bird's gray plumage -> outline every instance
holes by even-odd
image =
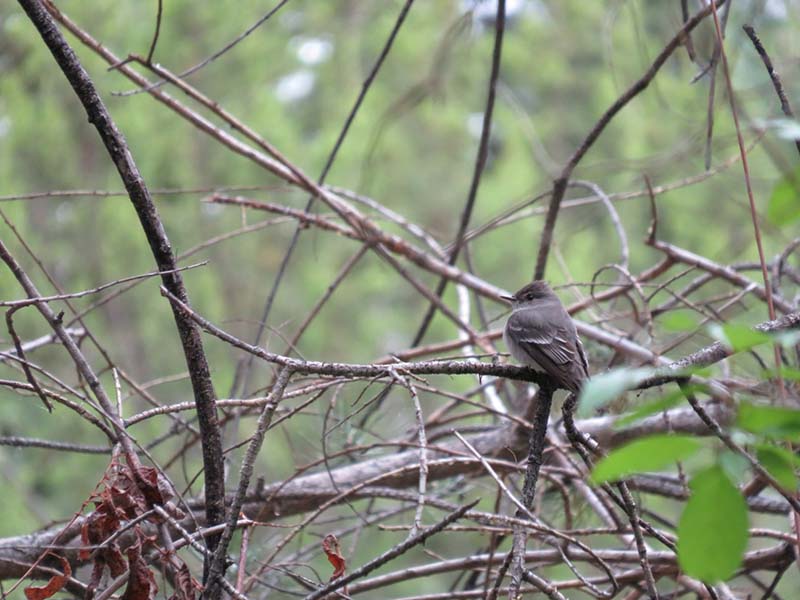
[[[521,289],[511,297],[513,309],[504,329],[504,339],[513,357],[520,362],[549,375],[563,388],[577,393],[585,380],[589,378],[588,365],[584,351],[573,322],[558,298],[543,281],[535,281]]]

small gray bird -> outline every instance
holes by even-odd
[[[512,303],[512,312],[507,321],[503,336],[511,355],[518,361],[552,377],[561,388],[577,393],[589,377],[587,360],[573,321],[556,295],[544,281],[533,281],[509,297],[502,297]]]

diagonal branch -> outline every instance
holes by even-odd
[[[685,22],[683,26],[664,47],[644,75],[627,89],[606,111],[597,122],[567,162],[559,176],[554,182],[544,227],[542,232],[534,275],[534,279],[541,279],[544,275],[555,226],[561,203],[564,197],[568,182],[574,169],[618,112],[648,86],[673,52],[683,44],[686,37],[701,21],[711,13],[712,5],[708,5]],[[717,0],[716,5],[723,5],[726,0]]]
[[[479,502],[479,499],[462,506],[449,514],[436,524],[424,529],[416,535],[410,538],[357,569],[347,576],[334,580],[306,597],[306,600],[316,600],[324,597],[329,593],[367,574],[419,544],[424,543],[426,539],[445,529],[448,525],[459,519]]]
[[[323,185],[356,116],[371,86],[389,53],[398,34],[406,18],[414,0],[406,0],[384,45],[379,56],[367,77],[363,82],[361,90],[342,127],[317,181],[318,187]],[[266,327],[277,292],[298,242],[300,234],[303,229],[302,224],[298,223],[281,261],[269,292],[254,340],[255,345],[260,344]],[[231,396],[239,389],[246,392],[253,361],[252,355],[237,367],[231,392]],[[316,194],[312,194],[306,202],[304,214],[309,215],[316,198]]]
[[[787,97],[781,80],[778,74],[775,70],[769,55],[766,51],[752,26],[745,24],[743,29],[752,42],[764,65],[771,80],[776,93],[779,99],[782,111],[787,118],[794,119],[794,114],[791,105]],[[795,139],[795,145],[800,153],[800,139]]]

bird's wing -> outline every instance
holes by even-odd
[[[507,326],[514,334],[518,345],[548,374],[553,377],[565,388],[575,391],[582,381],[588,377],[588,370],[585,357],[582,351],[575,343],[580,343],[575,335],[563,328],[555,327],[550,324],[539,323],[523,314],[515,313],[509,319]]]
[[[514,332],[516,341],[524,348],[535,347],[537,352],[545,355],[548,362],[560,365],[582,360],[579,356],[569,333],[561,328],[555,328],[551,325],[539,324],[516,312],[508,321],[508,328]]]

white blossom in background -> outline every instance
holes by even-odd
[[[289,103],[304,99],[312,92],[315,84],[316,78],[315,74],[310,69],[299,69],[279,79],[275,85],[274,89],[274,93],[277,99],[283,103]]]
[[[779,20],[785,20],[788,16],[786,0],[766,0],[764,7],[765,14],[774,19]]]
[[[474,16],[477,21],[491,21],[497,13],[498,4],[497,0],[462,0],[461,7],[464,12],[473,11]],[[526,0],[506,0],[506,5],[505,10],[507,18],[512,18],[516,16],[526,8],[526,4],[530,4]],[[531,4],[540,4],[537,2],[530,2]]]
[[[484,112],[475,112],[468,115],[466,124],[468,133],[475,139],[480,139],[483,126]]]
[[[333,52],[333,44],[330,40],[323,37],[296,37],[291,40],[290,45],[294,50],[299,61],[308,66],[314,66],[325,62],[329,59]]]

